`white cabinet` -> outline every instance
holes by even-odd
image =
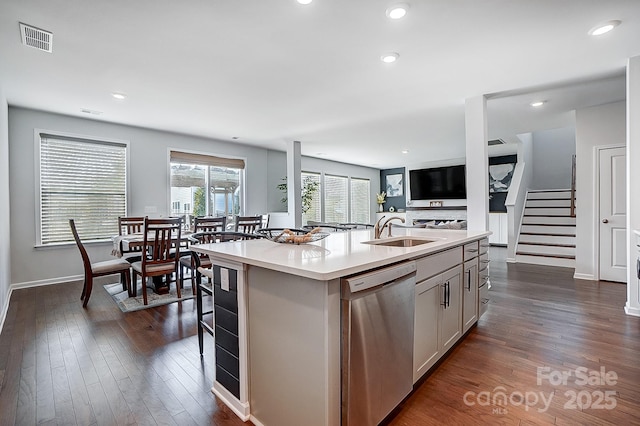
[[[463,276],[464,282],[462,290],[463,296],[463,311],[462,320],[463,328],[462,332],[464,333],[472,327],[476,322],[478,318],[478,259],[476,258],[472,260],[465,262]]]
[[[459,247],[419,259],[415,262],[418,268],[416,276],[417,282],[415,296],[414,347],[414,383],[431,368],[442,355],[455,344],[462,334],[462,269],[461,265],[463,248]]]
[[[414,346],[414,383],[438,360],[440,353],[438,335],[438,322],[441,299],[440,292],[441,278],[439,274],[438,276],[423,281],[416,286],[415,303]]]
[[[439,322],[440,332],[439,341],[442,354],[455,344],[462,334],[462,326],[461,309],[462,305],[461,294],[462,285],[461,274],[461,268],[458,266],[442,274],[442,282],[441,286],[442,300]]]
[[[491,244],[502,245],[508,245],[508,220],[507,213],[489,213],[489,230],[493,233],[489,237],[489,241]]]

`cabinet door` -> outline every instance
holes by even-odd
[[[446,352],[449,348],[453,346],[462,334],[462,315],[461,311],[462,303],[462,282],[461,275],[463,269],[459,266],[442,273],[442,282],[440,285],[440,303],[442,303],[440,310],[440,330],[439,340],[442,353]]]
[[[478,290],[478,266],[477,259],[474,260],[464,263],[464,271],[463,276],[464,282],[462,290],[463,296],[462,321],[464,334],[477,320],[478,302],[477,304]]]
[[[416,285],[415,290],[414,351],[414,375],[413,379],[414,383],[436,362],[440,355],[438,341],[438,320],[440,308],[440,289],[441,277],[439,275],[423,281]]]

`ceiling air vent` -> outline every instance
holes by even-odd
[[[504,143],[506,142],[501,139],[495,139],[493,140],[489,140],[488,143],[489,146],[496,145],[506,144]]]
[[[52,43],[53,35],[52,33],[20,22],[20,28],[22,43],[27,46],[51,53],[52,51]]]

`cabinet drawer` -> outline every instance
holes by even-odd
[[[420,281],[438,274],[459,264],[462,262],[462,247],[456,247],[445,251],[420,258],[416,260],[417,271],[416,274],[416,282],[420,282]]]
[[[483,254],[488,252],[489,245],[489,241],[488,238],[485,238],[479,241],[479,254]]]
[[[478,241],[475,241],[464,245],[464,260],[466,261],[475,257],[478,256],[479,247],[478,245]]]
[[[479,278],[479,285],[481,285],[488,279],[489,275],[489,270],[487,266],[485,265],[484,269],[479,269],[479,274],[478,272]]]
[[[479,258],[479,270],[487,269],[486,268],[490,262],[488,253],[483,253],[485,254],[481,254]]]

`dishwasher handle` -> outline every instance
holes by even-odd
[[[416,272],[416,266],[415,262],[411,261],[397,265],[377,270],[367,273],[349,278],[342,279],[344,283],[346,283],[350,293],[354,293],[366,290],[398,280],[398,279]]]

